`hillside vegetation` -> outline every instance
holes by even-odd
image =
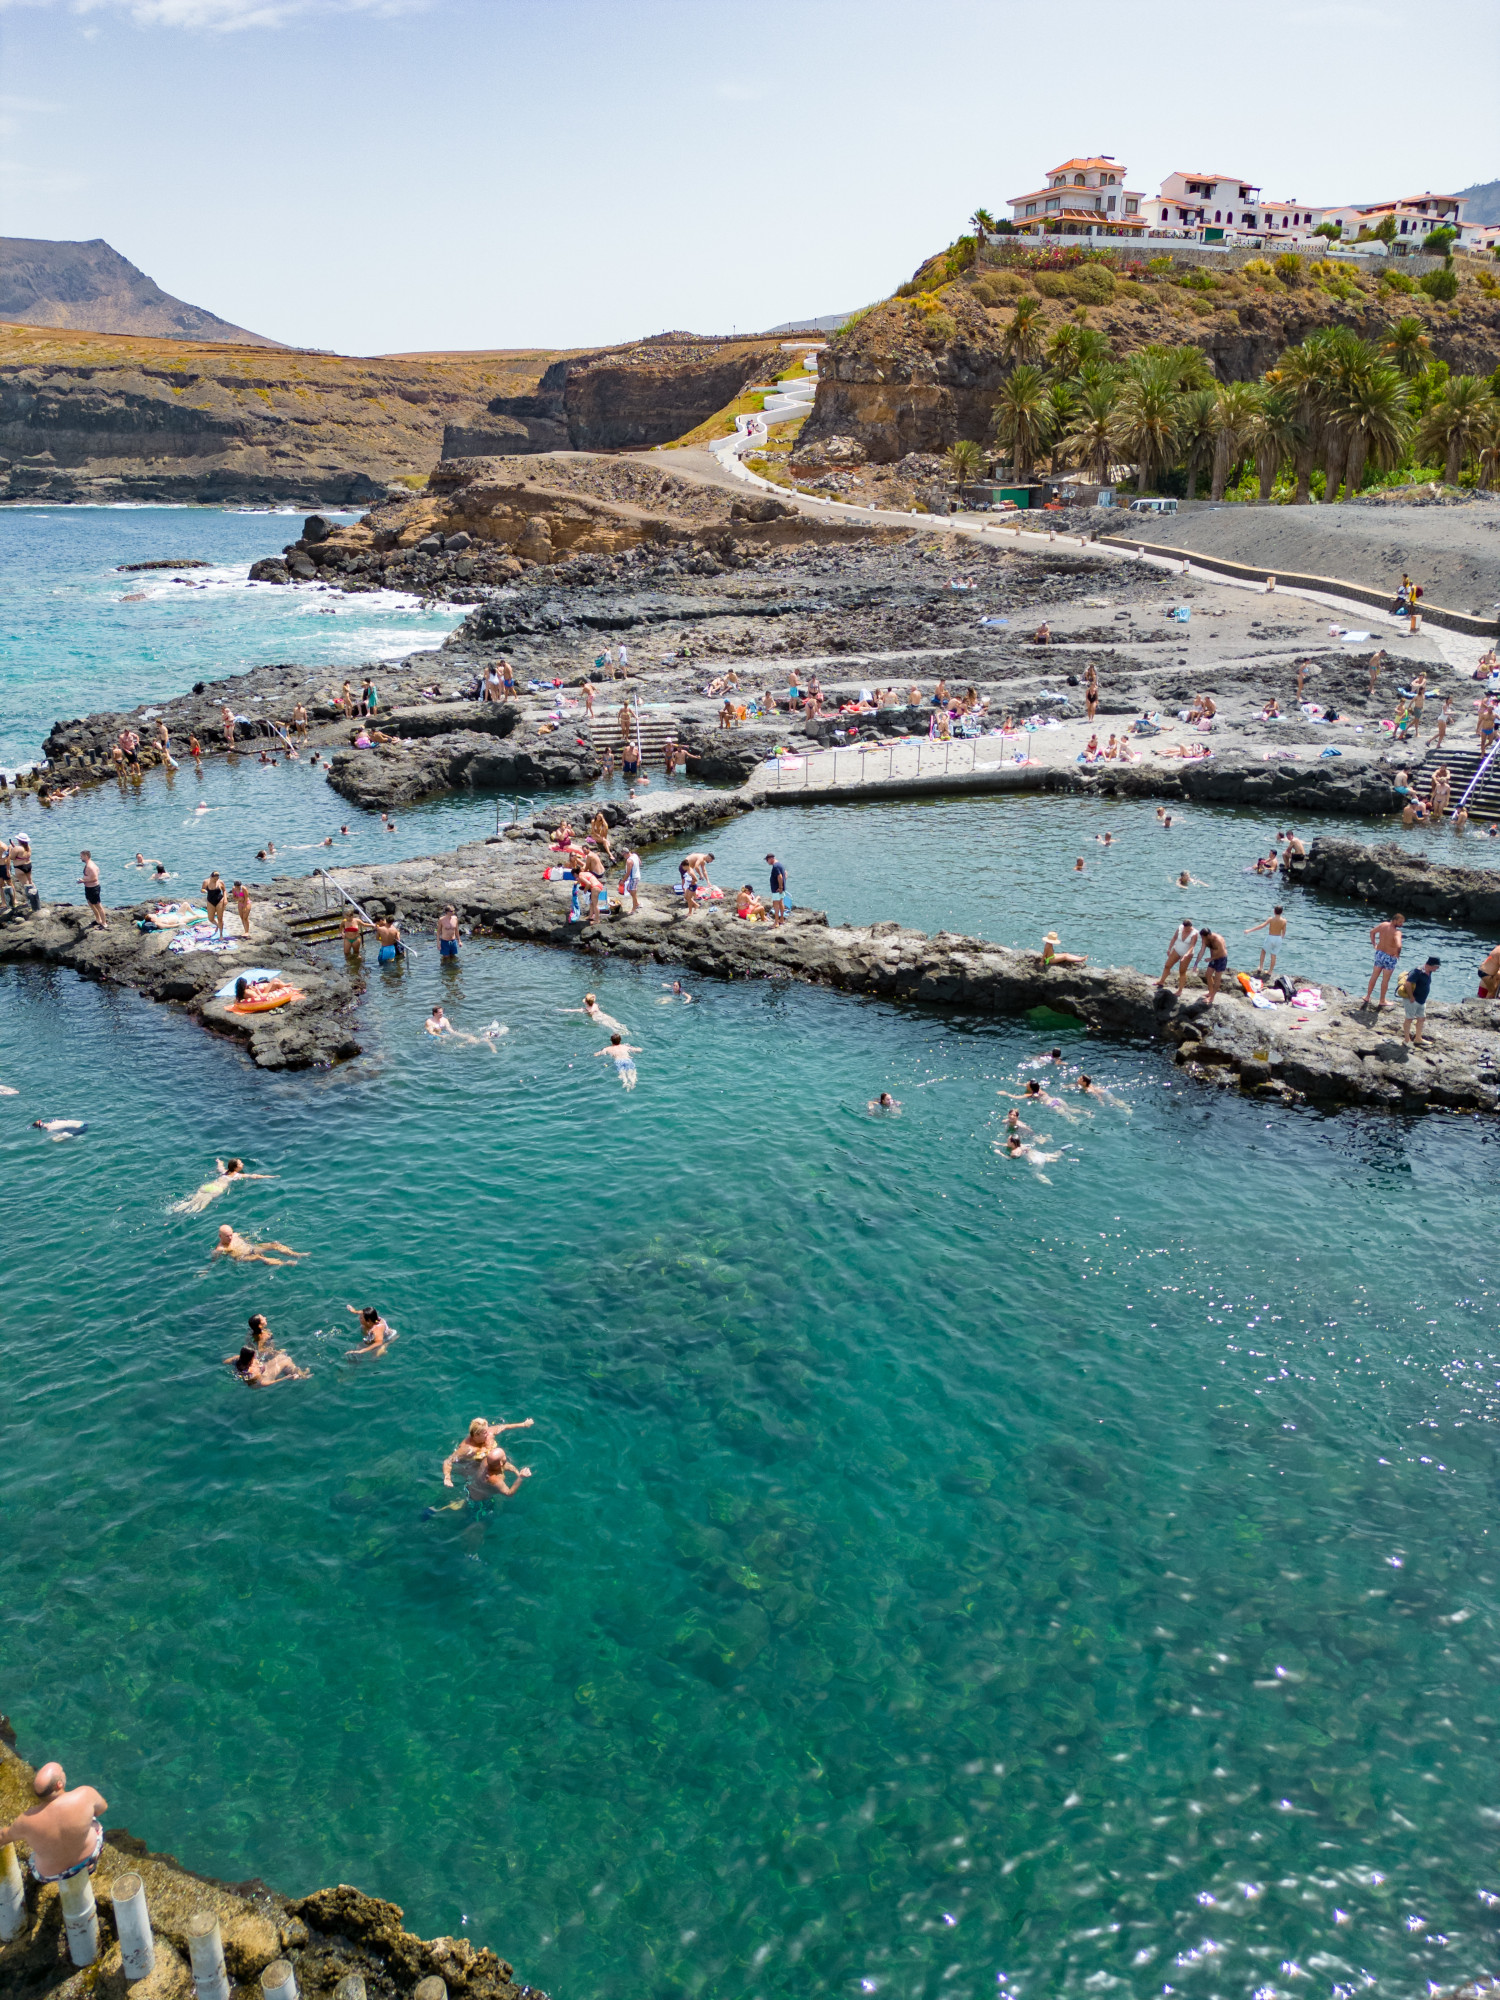
[[[797,447],[809,463],[863,459],[880,465],[957,448],[953,470],[970,475],[1001,457],[1023,478],[1040,469],[1074,469],[1096,481],[1132,475],[1142,490],[1254,492],[1303,500],[1426,471],[1453,480],[1496,482],[1500,449],[1500,281],[1492,269],[1459,258],[1415,278],[1395,261],[1374,276],[1331,260],[1285,254],[1234,270],[1084,251],[984,250],[968,237],[931,259],[890,299],[845,323],[825,353],[816,404]]]

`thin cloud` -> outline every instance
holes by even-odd
[[[278,28],[297,17],[321,14],[358,14],[380,19],[424,11],[436,0],[0,0],[0,11],[20,6],[41,7],[79,17],[108,13],[123,14],[139,27],[224,33],[259,28]],[[89,37],[98,32],[94,27],[82,30]]]

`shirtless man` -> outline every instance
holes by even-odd
[[[84,1785],[69,1791],[63,1766],[49,1761],[36,1772],[32,1788],[38,1802],[0,1829],[0,1848],[19,1838],[31,1847],[30,1869],[38,1884],[54,1883],[85,1871],[94,1874],[104,1843],[104,1832],[97,1816],[108,1809],[106,1800],[94,1787]]]
[[[1164,986],[1174,964],[1179,966],[1177,992],[1181,994],[1190,965],[1199,942],[1199,931],[1185,917],[1174,932],[1170,941],[1163,971],[1157,982],[1158,989]],[[1184,885],[1179,877],[1179,886]]]
[[[585,994],[582,1008],[561,1010],[569,1014],[583,1014],[594,1024],[607,1031],[617,1031],[622,1036],[630,1032],[626,1026],[607,1014],[599,1007],[595,995],[591,992]]]
[[[715,858],[713,851],[693,852],[685,856],[683,864],[690,873],[696,885],[701,888],[708,888],[712,886],[707,868]]]
[[[291,719],[293,731],[305,739],[308,733],[309,721],[308,712],[304,703],[300,699],[294,706]]]
[[[83,864],[83,872],[80,878],[95,927],[108,928],[107,919],[103,908],[100,872],[89,850],[81,850],[80,857]]]
[[[617,1033],[611,1035],[610,1042],[603,1048],[594,1052],[595,1056],[608,1056],[614,1060],[618,1078],[623,1088],[629,1091],[636,1087],[638,1075],[633,1059],[635,1054],[643,1052],[642,1048],[624,1042],[622,1036]]]
[[[1106,1088],[1097,1084],[1086,1074],[1081,1074],[1076,1087],[1079,1093],[1092,1101],[1100,1102],[1113,1109],[1124,1111],[1127,1115],[1131,1115],[1131,1107]]]
[[[1361,1011],[1368,1008],[1378,979],[1380,983],[1379,1010],[1390,1005],[1387,995],[1391,974],[1395,970],[1402,950],[1404,914],[1398,911],[1382,923],[1370,929],[1369,937],[1374,950],[1374,962],[1366,994],[1360,1004]]]
[[[449,904],[444,909],[438,920],[436,930],[439,946],[440,960],[457,960],[459,953],[459,920],[455,905]]]
[[[477,1502],[490,1497],[512,1497],[519,1489],[520,1481],[531,1476],[531,1469],[516,1467],[502,1448],[498,1444],[492,1445],[484,1460],[483,1467],[469,1480],[469,1496]],[[506,1486],[505,1477],[508,1472],[514,1475],[510,1485]]]
[[[1206,962],[1207,998],[1210,1004],[1217,996],[1223,975],[1228,968],[1228,944],[1222,935],[1205,927],[1200,927],[1199,953]]]
[[[1257,975],[1268,978],[1275,971],[1280,941],[1287,935],[1287,923],[1283,913],[1283,906],[1278,905],[1273,908],[1273,914],[1261,923],[1247,928],[1243,934],[1247,936],[1261,930],[1268,931],[1268,942],[1261,947]],[[1270,952],[1269,964],[1267,960],[1267,948]]]
[[[311,1253],[300,1253],[282,1243],[271,1241],[259,1244],[252,1243],[229,1225],[220,1225],[213,1257],[225,1256],[235,1261],[258,1261],[278,1267],[291,1260]],[[266,1254],[271,1251],[283,1252],[281,1257]]]

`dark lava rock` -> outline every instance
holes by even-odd
[[[326,541],[333,531],[333,524],[325,517],[320,514],[313,514],[305,519],[301,539],[308,545],[320,544]]]
[[[531,736],[519,742],[497,743],[493,735],[466,730],[412,741],[339,751],[332,758],[327,782],[342,796],[361,806],[375,808],[404,805],[436,793],[460,789],[514,791],[585,785],[599,776],[601,768],[596,752],[573,737]]]
[[[249,573],[249,581],[285,585],[291,582],[291,574],[286,561],[277,557],[268,557],[257,560],[251,567]]]

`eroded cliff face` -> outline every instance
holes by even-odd
[[[494,392],[534,384],[554,356],[485,354],[358,359],[298,351],[0,326],[0,497],[19,499],[271,500],[293,498],[332,503],[374,498],[393,480],[422,478],[437,459],[446,422],[479,419]]]
[[[443,457],[452,458],[565,450],[607,451],[650,447],[677,439],[734,400],[748,384],[772,379],[787,358],[777,344],[769,341],[716,341],[664,335],[630,347],[560,358],[545,370],[534,392],[492,398],[481,421],[452,427],[445,433]]]
[[[912,453],[938,453],[960,438],[986,441],[995,398],[1015,362],[1005,351],[1004,334],[1013,314],[1014,298],[994,295],[995,273],[980,273],[925,295],[890,298],[831,339],[821,359],[816,402],[797,443],[800,456],[835,439],[853,440],[874,463],[890,464]],[[1323,327],[1343,326],[1377,343],[1397,318],[1410,313],[1422,319],[1433,355],[1458,373],[1490,374],[1500,363],[1500,298],[1484,296],[1470,283],[1450,309],[1420,295],[1378,294],[1373,287],[1342,299],[1312,282],[1261,291],[1234,273],[1235,292],[1203,294],[1164,282],[1121,282],[1108,300],[1085,305],[1066,295],[1041,297],[1040,344],[1061,324],[1080,319],[1105,334],[1118,361],[1154,342],[1199,345],[1222,381],[1258,380],[1290,346]],[[1017,292],[1048,280],[1018,272],[1007,277]]]

